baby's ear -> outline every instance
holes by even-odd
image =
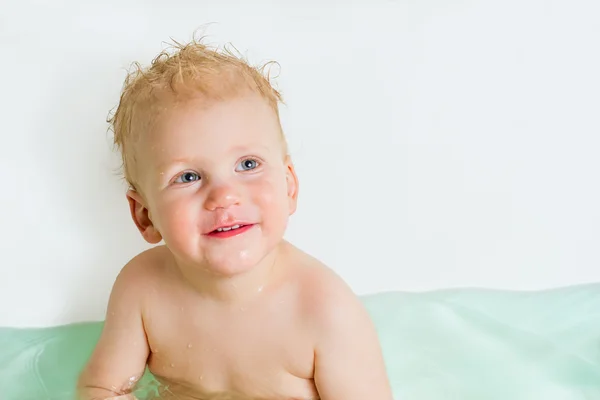
[[[287,190],[289,205],[289,211],[290,215],[294,214],[296,210],[299,186],[299,182],[295,170],[294,166],[291,160],[290,156],[286,156],[285,162],[286,172],[286,178]]]
[[[129,203],[131,216],[136,226],[146,241],[151,244],[158,244],[162,239],[161,235],[154,225],[150,217],[148,209],[142,196],[136,190],[129,190],[126,195]]]

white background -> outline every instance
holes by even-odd
[[[207,43],[220,45],[230,42],[256,65],[274,59],[282,65],[276,82],[287,102],[281,113],[301,182],[299,212],[293,217],[287,238],[334,268],[358,294],[392,290],[419,290],[469,286],[517,289],[541,289],[600,280],[600,2],[591,0],[329,1],[312,2],[144,1],[44,1],[3,0],[0,9],[0,109],[2,120],[0,151],[0,325],[37,326],[102,319],[113,280],[123,264],[146,246],[131,222],[105,118],[117,102],[125,72],[134,60],[147,64],[171,38],[186,42],[196,29],[206,25]]]

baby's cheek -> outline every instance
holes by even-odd
[[[176,241],[178,236],[185,236],[194,226],[196,218],[191,211],[191,207],[183,201],[179,201],[177,202],[172,202],[164,205],[161,215],[161,227],[164,232],[162,232],[163,236],[171,237]]]
[[[261,208],[266,209],[279,208],[285,196],[285,190],[279,185],[271,179],[272,180],[264,180],[257,184],[252,188],[254,201],[257,205],[261,206]]]
[[[269,180],[263,182],[255,191],[254,202],[260,209],[264,222],[270,225],[285,225],[287,218],[289,215],[289,205],[287,195],[287,189],[285,186],[274,180]]]

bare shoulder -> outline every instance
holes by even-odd
[[[329,329],[332,324],[344,324],[348,321],[357,319],[368,320],[368,315],[359,298],[350,287],[334,270],[315,258],[299,250],[293,249],[298,253],[294,256],[295,261],[294,276],[298,286],[298,296],[303,312],[308,320],[318,328]]]
[[[107,307],[106,323],[109,326],[121,318],[122,320],[131,319],[141,319],[146,297],[152,282],[157,279],[152,277],[157,274],[158,264],[156,260],[156,249],[150,249],[136,256],[127,263],[119,272],[112,286]]]
[[[144,287],[152,283],[164,273],[168,258],[168,250],[163,246],[158,246],[142,252],[134,257],[122,268],[117,277],[116,283],[127,284],[129,288]]]
[[[168,255],[166,249],[161,246],[157,246],[141,253],[132,258],[120,271],[116,278],[112,288],[109,300],[109,309],[128,307],[126,308],[137,309],[141,312],[149,295],[157,291],[160,287],[160,283],[165,272],[165,266]]]

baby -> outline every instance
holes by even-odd
[[[187,44],[177,44],[173,53],[163,51],[146,70],[139,68],[127,77],[117,110],[110,120],[122,157],[124,174],[130,187],[127,194],[132,220],[146,241],[157,246],[136,256],[121,270],[112,289],[102,335],[78,382],[78,395],[83,400],[127,397],[147,366],[159,382],[166,386],[165,398],[189,399],[234,398],[233,392],[254,399],[389,400],[393,399],[376,331],[362,303],[332,270],[283,239],[289,216],[296,211],[299,183],[280,125],[278,105],[282,98],[261,72],[233,54],[209,48],[195,40]]]

